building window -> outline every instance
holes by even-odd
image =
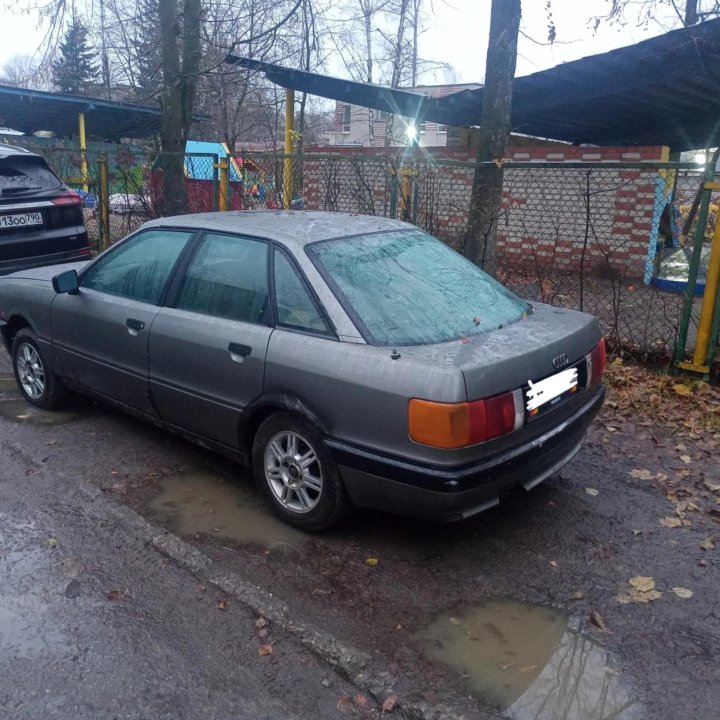
[[[380,121],[386,121],[389,113],[385,111],[381,110],[375,110],[374,112],[374,116],[375,120]]]
[[[351,105],[344,105],[342,109],[342,132],[346,134],[350,133],[351,117],[351,113],[352,109]]]
[[[448,129],[448,125],[438,124],[437,129],[437,133],[440,134],[447,134]]]
[[[420,134],[424,134],[426,131],[426,127],[427,123],[423,121],[419,123],[418,130]]]

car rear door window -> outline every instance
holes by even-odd
[[[182,309],[228,319],[266,325],[269,315],[268,288],[268,245],[263,241],[231,235],[209,233],[204,239],[189,266],[182,284],[176,307]]]
[[[92,289],[109,294],[152,304],[158,304],[165,286],[175,264],[193,233],[188,231],[179,231],[159,229],[142,232],[130,238],[111,253],[102,257],[83,274],[81,280],[81,287]]]
[[[309,291],[303,279],[284,252],[276,249],[274,260],[274,282],[277,319],[279,325],[293,329],[316,333],[328,334],[332,332]]]

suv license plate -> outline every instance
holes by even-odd
[[[10,229],[43,224],[41,212],[29,212],[29,213],[6,215],[0,215],[0,229]]]

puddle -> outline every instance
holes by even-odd
[[[496,705],[512,720],[633,720],[642,717],[641,705],[624,687],[605,650],[573,629],[564,615],[551,609],[523,604],[508,599],[499,599],[452,613],[442,613],[425,629],[416,634],[415,639],[426,657],[461,675],[468,691]]]
[[[205,473],[189,474],[182,473],[167,476],[158,481],[162,491],[147,504],[148,508],[163,518],[179,534],[204,534],[210,536],[228,538],[244,544],[258,544],[280,553],[302,553],[301,548],[308,540],[308,536],[277,520],[254,489],[233,483],[228,483],[217,477]]]
[[[14,375],[10,374],[0,373],[0,393],[19,393],[18,389],[17,384],[15,380]]]
[[[62,411],[47,411],[36,408],[26,403],[21,397],[20,399],[0,400],[0,417],[11,422],[22,424],[45,425],[62,425],[83,417],[82,413],[70,410]]]

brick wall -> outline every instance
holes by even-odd
[[[505,168],[502,213],[498,223],[497,246],[498,262],[510,266],[577,271],[582,268],[600,274],[610,272],[638,278],[643,275],[651,237],[657,228],[656,207],[656,186],[662,179],[667,190],[671,186],[652,163],[667,161],[667,150],[661,147],[605,148],[544,144],[508,148]],[[474,168],[443,161],[473,161],[475,150],[467,148],[362,149],[361,148],[309,148],[304,165],[304,199],[306,208],[388,215],[390,208],[390,189],[393,166],[414,164],[417,197],[415,223],[452,245],[459,246],[465,232]],[[545,163],[587,163],[586,168],[545,167]],[[647,162],[648,169],[631,169],[612,165]],[[533,163],[533,167],[513,167],[513,162]],[[315,160],[312,153],[321,153],[326,157]]]

